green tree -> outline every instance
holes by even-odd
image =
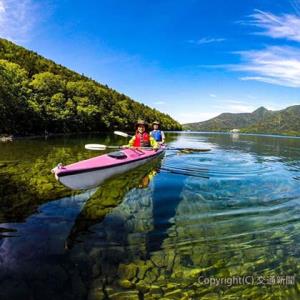
[[[27,72],[23,69],[17,64],[9,62],[5,60],[0,60],[0,133],[18,133],[22,130],[21,125],[24,124],[25,117],[29,112],[27,104],[27,99],[29,91],[27,87],[27,80],[28,82]]]

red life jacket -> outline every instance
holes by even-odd
[[[136,131],[135,138],[133,146],[136,147],[149,147],[150,145],[150,138],[149,134],[145,132],[142,134],[139,133],[137,132]]]

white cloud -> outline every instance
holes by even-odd
[[[213,43],[226,41],[225,40],[224,38],[211,38],[206,37],[196,40],[189,40],[188,43],[199,45]]]
[[[0,2],[0,14],[5,13],[5,10],[4,1],[2,0]],[[0,16],[1,18],[1,14]]]
[[[167,103],[163,101],[162,101],[157,101],[153,103],[156,105],[163,105]]]
[[[300,17],[290,14],[286,14],[279,16],[273,14],[269,12],[260,11],[256,9],[254,14],[250,15],[251,20],[247,23],[262,29],[263,31],[255,33],[258,34],[265,35],[274,38],[282,38],[295,41],[300,42]]]
[[[254,80],[279,85],[291,87],[300,87],[300,52],[298,48],[272,46],[261,50],[244,51],[238,52],[241,56],[243,63],[235,66],[231,66],[230,68],[237,71],[244,71],[252,74],[241,78],[243,80]]]
[[[214,94],[210,94],[209,95],[211,98],[215,98],[218,97]]]
[[[235,52],[240,55],[242,60],[241,64],[227,67],[232,70],[245,72],[246,74],[239,79],[244,80],[250,80],[259,81],[271,84],[297,88],[300,87],[300,51],[298,47],[278,46],[268,46],[260,50],[254,50]],[[261,32],[256,32],[256,34],[265,35],[275,39],[280,38],[300,42],[300,17],[291,14],[277,15],[271,13],[258,10],[254,10],[256,11],[250,16],[251,20],[245,23],[253,25],[261,29]]]
[[[23,42],[27,40],[33,28],[36,18],[35,11],[36,7],[31,0],[0,0],[0,37],[8,39],[17,42]]]
[[[299,105],[300,101],[300,99],[298,103],[296,102],[295,102],[288,100],[285,99],[284,103],[275,103],[269,102],[271,103],[267,103],[263,106],[270,110],[276,111],[284,109],[291,106],[298,105]]]
[[[182,124],[188,123],[205,121],[215,117],[220,113],[203,112],[199,111],[194,111],[196,112],[182,112],[177,114],[173,114],[175,119],[179,120]]]
[[[219,101],[217,105],[214,105],[214,108],[218,109],[220,111],[225,112],[236,113],[240,113],[253,112],[257,107],[245,102],[237,100],[222,100],[224,101]]]
[[[242,105],[235,104],[237,105],[231,104],[233,105],[227,105],[226,108],[227,112],[234,113],[242,113],[253,112],[256,108],[256,107],[249,105],[244,105],[240,104]]]

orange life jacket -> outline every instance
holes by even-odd
[[[136,131],[135,138],[133,146],[136,147],[149,147],[150,145],[150,138],[149,134],[145,132],[142,134],[141,135],[138,131],[137,133]]]

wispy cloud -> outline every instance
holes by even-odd
[[[183,112],[176,115],[175,118],[176,119],[181,120],[179,121],[183,124],[194,122],[199,122],[208,120],[217,116],[219,113],[204,112],[198,111],[194,111],[196,112]]]
[[[27,41],[29,37],[35,23],[36,19],[36,5],[30,0],[0,0],[0,37],[8,39],[17,42],[22,42]]]
[[[253,80],[290,87],[300,87],[300,52],[298,48],[271,46],[273,47],[268,47],[262,50],[255,50],[238,52],[242,59],[243,63],[235,66],[229,67],[234,70],[248,72],[248,76],[241,77],[242,80]]]
[[[214,98],[218,97],[214,94],[209,94],[209,97]]]
[[[257,107],[246,102],[235,100],[223,100],[218,103],[219,104],[214,105],[214,108],[220,111],[225,112],[225,111],[233,113],[240,113],[253,112]]]
[[[258,27],[263,31],[255,32],[255,34],[265,35],[273,38],[281,38],[294,41],[300,42],[300,17],[296,15],[288,14],[280,15],[276,15],[269,12],[265,12],[260,10],[255,10],[255,12],[249,16],[251,21],[245,23]]]
[[[5,13],[5,9],[3,1],[0,1],[0,13]]]
[[[259,50],[252,50],[236,52],[241,58],[241,64],[227,67],[232,70],[245,72],[246,74],[239,79],[244,80],[250,80],[259,81],[272,84],[290,87],[300,87],[300,52],[299,47],[279,46],[268,46]],[[280,38],[296,42],[300,42],[300,16],[290,14],[278,15],[268,12],[257,10],[250,16],[250,21],[245,22],[245,24],[257,26],[262,31],[254,33],[257,34],[264,35],[274,39]]]
[[[206,37],[196,40],[188,40],[188,43],[193,44],[200,45],[212,43],[221,42],[225,41],[227,39],[221,38],[213,38]]]
[[[300,15],[300,4],[299,0],[291,0],[289,1],[290,3],[297,15]]]
[[[167,103],[163,101],[162,101],[157,101],[153,103],[156,105],[163,105]]]

